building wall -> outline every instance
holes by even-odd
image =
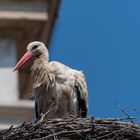
[[[30,42],[41,38],[43,28],[46,24],[48,20],[47,1],[43,0],[37,0],[33,1],[25,0],[21,1],[7,0],[0,0],[0,129],[9,127],[11,125],[18,125],[24,122],[31,121],[34,115],[34,102],[30,100],[20,100],[31,97],[27,94],[31,94],[30,89],[31,84],[29,74],[29,64],[23,69],[18,72],[12,72],[15,65],[17,61],[22,56],[26,49],[26,45]]]
[[[19,95],[18,88],[18,74],[17,72],[13,73],[13,71],[12,73],[13,67],[16,63],[16,45],[15,41],[9,38],[1,38],[0,41],[0,72],[0,102],[13,102],[17,100],[18,100]]]

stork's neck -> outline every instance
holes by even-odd
[[[49,86],[50,83],[49,78],[48,65],[48,61],[44,58],[46,57],[41,57],[37,59],[36,59],[33,64],[31,69],[31,73],[33,81],[33,84],[34,88],[38,87],[43,84],[43,85],[46,84],[46,86]]]
[[[39,71],[43,70],[44,68],[47,69],[48,60],[48,56],[44,54],[40,55],[39,57],[35,58],[35,59],[32,66],[31,70],[34,71],[38,70]]]

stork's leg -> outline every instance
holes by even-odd
[[[36,119],[37,121],[39,117],[38,106],[37,102],[35,102],[35,111]]]

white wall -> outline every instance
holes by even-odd
[[[15,40],[8,39],[9,38],[5,39],[0,39],[0,102],[12,102],[18,99],[18,73],[16,72],[12,72],[13,68],[16,63],[16,51],[15,47],[16,45],[14,41]]]

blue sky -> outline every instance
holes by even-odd
[[[62,2],[57,22],[51,43],[50,50],[50,59],[59,61],[71,67],[79,70],[83,70],[86,77],[88,83],[89,99],[89,114],[98,117],[125,117],[125,115],[114,105],[113,101],[115,101],[123,107],[130,115],[134,115],[138,119],[140,120],[140,116],[132,110],[135,109],[140,113],[140,7],[140,0],[131,1],[133,0],[116,0],[118,1],[106,0],[108,1],[102,0],[98,1],[92,0],[62,0]]]

